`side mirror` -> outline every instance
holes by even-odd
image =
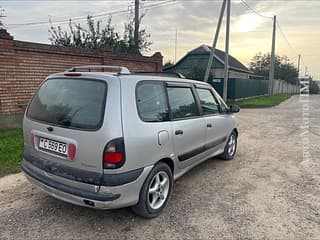
[[[236,113],[240,111],[240,107],[237,105],[231,105],[229,108],[230,113]]]

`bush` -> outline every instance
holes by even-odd
[[[310,90],[310,94],[318,94],[320,93],[320,89],[317,83],[311,80],[309,85],[310,87],[309,92]]]
[[[190,79],[202,81],[204,80],[205,73],[206,71],[206,67],[200,66],[194,66],[188,74],[186,74],[186,77]],[[208,81],[212,80],[213,77],[211,73],[210,73]]]

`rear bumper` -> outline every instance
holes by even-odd
[[[121,194],[111,194],[113,193],[103,194],[103,195],[96,192],[93,192],[85,190],[64,184],[53,179],[49,177],[49,175],[46,176],[34,170],[24,162],[23,162],[21,166],[21,168],[26,175],[45,186],[52,188],[50,189],[55,189],[58,191],[62,192],[86,199],[88,199],[100,201],[113,201],[119,198]]]
[[[101,209],[111,209],[125,207],[134,205],[138,202],[140,190],[145,179],[152,168],[151,166],[145,168],[137,179],[129,183],[118,186],[111,187],[103,186],[94,186],[90,184],[84,184],[89,186],[83,187],[84,183],[81,183],[81,187],[77,187],[77,182],[73,181],[70,185],[71,180],[68,180],[61,177],[58,177],[36,167],[24,159],[22,163],[21,168],[29,181],[50,195],[58,199],[71,203],[82,206]]]

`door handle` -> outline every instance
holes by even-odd
[[[207,126],[207,128],[212,128],[212,124],[208,123]]]
[[[175,133],[175,135],[183,135],[183,131],[181,130],[176,130]]]

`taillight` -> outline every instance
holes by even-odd
[[[107,163],[116,164],[121,163],[121,162],[123,158],[122,153],[114,152],[108,152],[104,153],[104,159],[103,159],[105,163]]]
[[[76,146],[73,144],[69,144],[68,147],[68,155],[69,159],[74,160],[76,153]]]
[[[34,136],[31,132],[30,137],[30,142],[33,148],[35,148],[35,141]]]
[[[125,151],[123,138],[119,138],[111,141],[107,144],[104,150],[103,157],[103,165],[104,169],[113,169],[121,167],[124,163],[125,159]]]

